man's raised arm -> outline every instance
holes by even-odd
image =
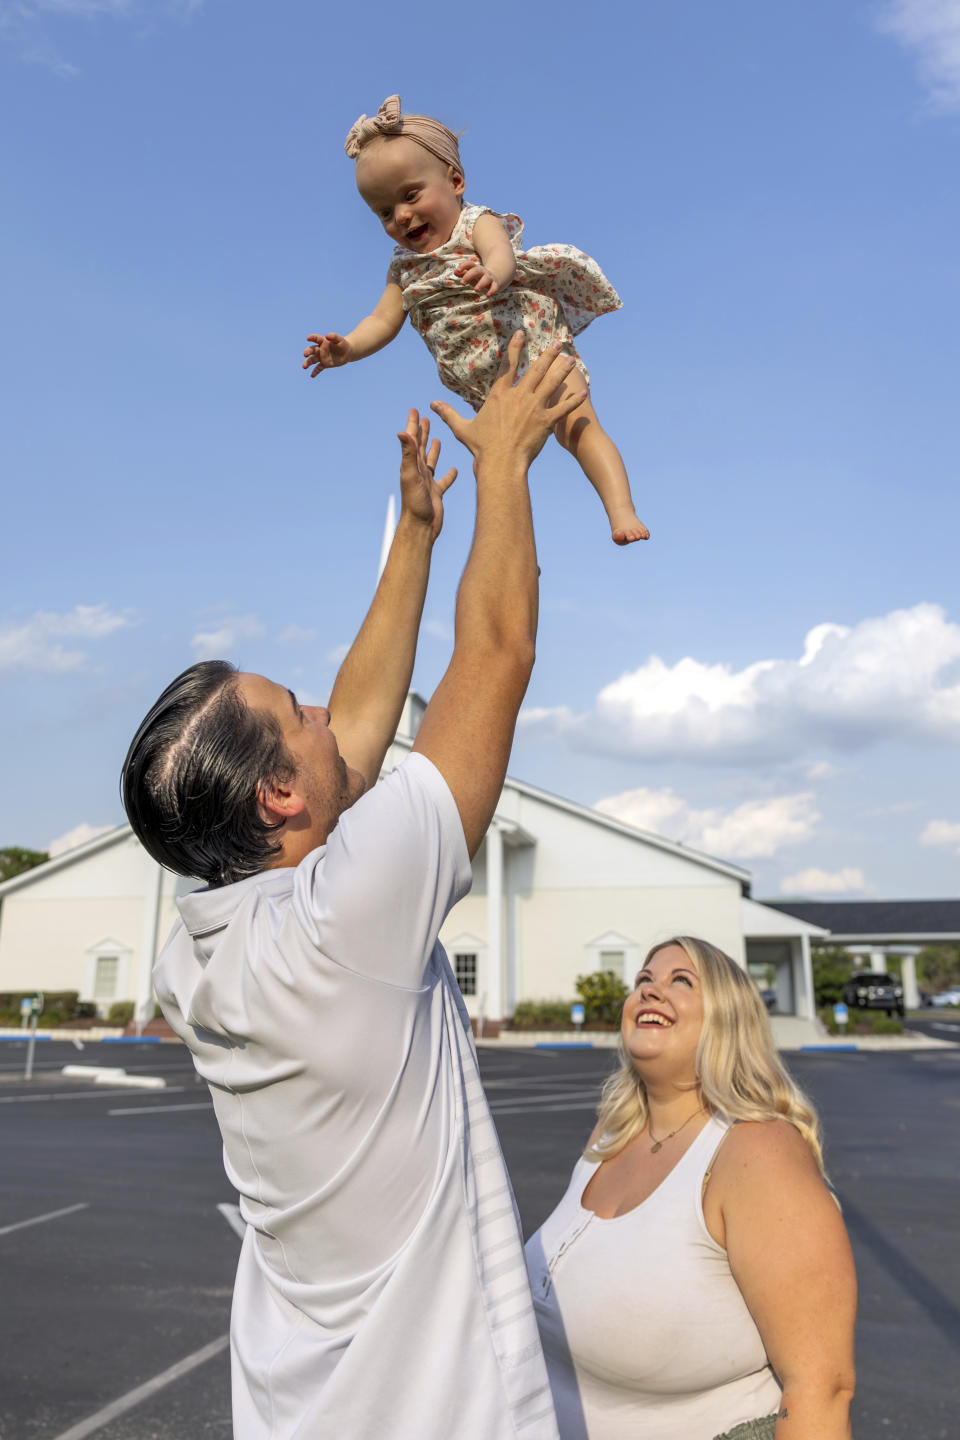
[[[443,524],[442,496],[456,476],[456,469],[449,470],[439,481],[433,477],[440,450],[439,441],[429,442],[429,423],[411,409],[405,431],[401,433],[401,514],[388,558],[368,614],[339,671],[329,702],[330,723],[345,761],[363,774],[368,788],[376,782],[388,747],[394,738],[411,679],[433,545]]]
[[[575,362],[554,344],[535,361],[520,383],[513,384],[525,338],[520,331],[510,341],[503,369],[480,413],[466,421],[448,405],[438,402],[432,407],[473,454],[477,488],[477,510],[473,542],[457,596],[454,652],[448,668],[425,712],[413,748],[436,764],[456,800],[471,858],[476,853],[494,812],[503,785],[517,717],[534,663],[538,612],[538,575],[528,484],[528,468],[556,422],[579,404],[585,392],[579,377],[563,388]]]

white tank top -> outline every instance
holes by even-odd
[[[559,1206],[526,1244],[527,1264],[562,1440],[711,1440],[738,1424],[777,1412],[781,1393],[756,1326],[730,1270],[726,1251],[712,1239],[705,1225],[701,1201],[703,1180],[730,1122],[713,1116],[679,1162],[647,1199],[624,1215],[604,1220],[582,1206],[582,1195],[598,1165],[580,1158]]]

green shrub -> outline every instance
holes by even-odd
[[[834,1019],[832,1007],[819,1010],[819,1017],[830,1035],[883,1034],[902,1034],[904,1029],[902,1022],[896,1017],[888,1017],[883,1011],[849,1009],[848,1014],[849,1018],[845,1026],[839,1027]]]
[[[43,1009],[39,1018],[39,1023],[41,1027],[67,1022],[76,1017],[78,1005],[78,992],[74,990],[56,992],[43,992]],[[32,999],[37,992],[33,990],[22,992],[0,992],[0,1016],[8,1023],[19,1024],[21,1016],[20,1005],[22,999]]]
[[[824,1008],[819,1011],[819,1017],[830,1035],[851,1035],[855,1033],[854,1028],[855,1021],[854,1017],[856,1012],[850,1011],[850,1018],[845,1026],[837,1026],[832,1008]]]
[[[585,1023],[602,1022],[615,1026],[619,1023],[623,1002],[630,992],[621,977],[614,970],[603,970],[577,977],[575,988],[585,1006]]]
[[[40,1025],[63,1023],[75,1019],[78,1001],[78,994],[76,990],[62,992],[45,992],[43,1008],[40,1018]]]
[[[116,1001],[110,1007],[106,1018],[108,1025],[117,1026],[129,1024],[133,1018],[135,1006],[134,1001]]]
[[[870,1016],[870,1024],[874,1034],[902,1034],[904,1030],[903,1024],[897,1017],[889,1017],[884,1014],[878,1014],[874,1012]]]
[[[520,1030],[529,1030],[562,1025],[569,1027],[571,1023],[570,1014],[572,1002],[560,1000],[552,1000],[543,1002],[521,1001],[517,1003],[510,1021],[510,1028]]]

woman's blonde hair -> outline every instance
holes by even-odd
[[[752,978],[723,951],[704,940],[680,935],[654,946],[647,954],[644,965],[665,948],[678,945],[687,955],[699,975],[703,1008],[703,1023],[695,1060],[696,1081],[706,1111],[741,1121],[789,1120],[807,1141],[823,1173],[823,1163],[819,1123],[814,1107],[785,1070],[776,1053],[765,1007]],[[620,1040],[620,1066],[603,1087],[598,1113],[599,1139],[585,1151],[585,1158],[598,1161],[614,1156],[646,1126],[648,1119],[647,1093]]]

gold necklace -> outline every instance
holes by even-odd
[[[655,1142],[651,1147],[650,1153],[654,1154],[660,1151],[664,1143],[676,1135],[699,1114],[703,1112],[703,1107],[701,1106],[677,1128],[658,1141],[653,1135],[652,1128],[648,1122],[648,1133],[651,1139]]]

